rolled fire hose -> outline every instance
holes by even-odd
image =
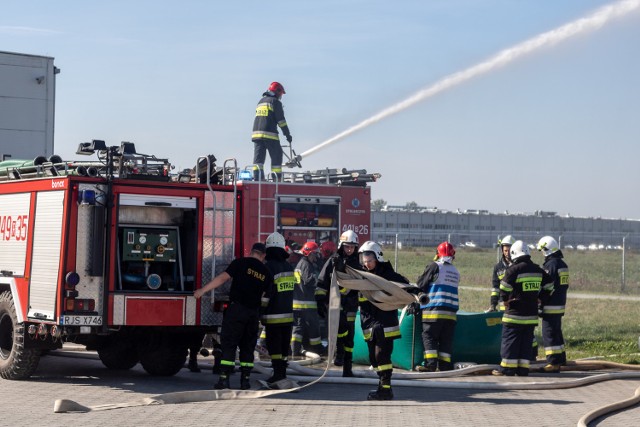
[[[340,308],[340,297],[338,291],[338,285],[351,289],[357,289],[377,306],[388,310],[399,309],[414,301],[415,297],[402,290],[406,285],[387,281],[370,273],[357,271],[347,267],[347,273],[332,274],[328,315],[328,348],[327,365],[324,370],[307,368],[303,365],[319,361],[320,357],[309,352],[310,360],[298,362],[290,362],[289,369],[303,376],[289,376],[280,390],[218,390],[175,392],[152,396],[136,401],[125,403],[85,406],[71,400],[63,399],[55,400],[54,413],[99,411],[130,407],[163,404],[173,404],[235,399],[253,399],[298,391],[319,382],[338,384],[356,384],[377,385],[378,379],[374,372],[360,370],[354,371],[355,377],[343,378],[340,372],[329,371],[329,362],[334,356]],[[459,389],[503,390],[532,390],[573,388],[609,380],[635,378],[640,379],[640,372],[622,373],[606,373],[570,380],[517,383],[513,382],[496,383],[492,382],[453,382],[433,381],[437,378],[448,378],[496,369],[498,365],[475,365],[452,371],[429,373],[395,373],[393,384],[398,386]],[[607,413],[634,405],[640,400],[640,387],[632,398],[599,408],[583,416],[578,423],[578,427],[587,426],[589,422]],[[572,366],[579,366],[581,370],[608,367],[640,370],[640,366],[618,364],[613,362],[586,360],[570,362],[563,370],[570,370]],[[260,362],[253,367],[258,373],[267,371]],[[308,383],[300,387],[292,381]]]

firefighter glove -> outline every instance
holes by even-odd
[[[346,270],[346,266],[344,260],[340,257],[335,257],[333,262],[334,264],[334,270],[336,271],[345,272]]]
[[[290,134],[288,135],[286,135],[286,140],[290,143],[291,143],[293,138],[292,137]]]
[[[406,313],[415,316],[421,314],[421,310],[420,305],[418,302],[413,302],[415,303],[410,303],[407,307]]]

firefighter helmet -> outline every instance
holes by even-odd
[[[557,241],[553,237],[549,236],[545,236],[541,238],[537,244],[536,248],[543,253],[545,257],[551,255],[559,250],[559,246]]]
[[[278,97],[279,96],[283,94],[286,94],[284,87],[278,82],[272,82],[269,86],[268,90],[275,93]]]
[[[358,251],[361,255],[368,252],[375,254],[377,261],[384,262],[382,250],[378,243],[371,241],[367,241],[361,245]]]
[[[498,241],[500,242],[498,242],[500,246],[511,246],[516,241],[514,237],[512,235],[508,235]]]
[[[359,241],[358,235],[352,230],[348,230],[344,232],[340,235],[339,241],[338,248],[342,247],[343,244],[348,244],[356,246],[358,245]]]
[[[530,256],[530,251],[528,246],[522,241],[518,240],[511,245],[510,254],[511,258],[513,262],[524,256]]]
[[[276,232],[274,232],[267,237],[266,242],[266,246],[267,248],[274,247],[282,248],[284,250],[286,245],[284,237],[280,234]]]
[[[323,257],[325,258],[329,258],[332,254],[336,252],[336,246],[334,242],[332,241],[324,241],[320,246],[320,251]]]
[[[312,241],[307,241],[303,246],[300,252],[304,256],[308,256],[312,253],[318,253],[319,251],[319,247],[317,243]]]
[[[437,254],[438,258],[447,257],[452,257],[452,259],[455,255],[455,251],[454,247],[450,243],[445,241],[440,244],[437,248]]]

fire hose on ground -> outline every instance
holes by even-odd
[[[202,390],[167,393],[148,397],[134,402],[89,406],[85,406],[71,400],[63,399],[55,400],[54,413],[99,411],[140,406],[204,402],[234,399],[253,399],[267,397],[285,393],[296,392],[317,383],[374,385],[378,383],[377,375],[369,370],[354,370],[354,377],[343,378],[341,372],[329,370],[330,360],[335,351],[335,339],[337,335],[340,298],[338,291],[338,280],[341,286],[359,290],[369,300],[386,309],[397,309],[405,306],[415,297],[402,290],[403,285],[390,282],[370,274],[348,269],[347,273],[338,273],[333,275],[330,296],[328,315],[328,356],[325,369],[316,369],[305,366],[322,363],[320,356],[307,352],[307,359],[299,362],[289,362],[288,373],[294,374],[278,384],[278,389],[256,390]],[[405,373],[394,373],[393,386],[430,388],[494,390],[534,390],[565,389],[585,386],[604,381],[626,379],[640,379],[640,366],[587,359],[570,362],[562,370],[591,370],[607,368],[630,370],[639,372],[620,372],[604,373],[570,380],[552,381],[518,382],[440,381],[436,379],[458,377],[471,374],[486,373],[498,367],[497,365],[473,365],[447,372]],[[638,386],[633,397],[598,408],[581,417],[577,427],[585,427],[594,420],[606,414],[632,406],[640,402],[640,387]],[[265,362],[257,362],[254,371],[261,373],[270,373]],[[306,384],[301,386],[297,382]]]

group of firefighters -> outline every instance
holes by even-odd
[[[261,323],[264,327],[262,336],[271,360],[274,374],[265,381],[272,386],[285,379],[289,357],[303,355],[305,350],[321,355],[325,354],[321,339],[320,320],[326,317],[332,274],[336,271],[345,271],[347,267],[370,272],[387,280],[405,285],[404,290],[415,295],[416,302],[409,304],[405,311],[421,318],[424,361],[413,369],[422,372],[453,370],[452,357],[458,299],[459,272],[453,264],[456,249],[446,241],[438,245],[433,262],[429,263],[414,285],[393,269],[390,262],[385,261],[381,248],[376,242],[368,241],[360,245],[357,234],[349,230],[340,235],[336,253],[323,255],[317,242],[306,242],[298,252],[300,259],[295,267],[290,264],[285,238],[277,232],[268,236],[265,243],[254,243],[249,256],[234,260],[226,270],[193,294],[198,298],[231,279],[230,303],[225,313],[221,333],[222,351],[217,389],[230,388],[230,376],[236,364],[236,350],[239,349],[240,389],[252,388],[249,379],[254,363],[254,351]],[[546,257],[542,268],[531,260],[529,247],[522,241],[507,236],[501,240],[501,258],[494,268],[490,311],[503,311],[500,368],[493,371],[493,375],[524,376],[529,374],[530,362],[536,360],[534,329],[542,317],[542,336],[547,364],[539,372],[556,373],[566,361],[561,321],[565,307],[568,284],[568,269],[556,240],[548,235],[539,240],[537,247]],[[394,340],[401,337],[397,310],[385,311],[355,290],[340,287],[340,313],[334,365],[341,366],[343,377],[353,377],[352,367],[356,313],[359,309],[363,335],[368,347],[369,361],[379,378],[378,388],[368,394],[368,400],[392,400],[391,378],[393,369],[391,359]]]
[[[534,330],[538,323],[538,317],[541,317],[544,352],[547,364],[539,370],[548,373],[557,373],[567,361],[562,330],[562,319],[564,315],[569,281],[569,272],[558,243],[552,236],[545,236],[538,241],[536,248],[544,254],[544,262],[541,268],[531,260],[529,247],[522,241],[507,235],[500,242],[502,256],[493,271],[490,311],[503,311],[502,322],[501,360],[500,369],[492,371],[494,375],[525,376],[529,374],[530,361],[535,361],[537,354],[537,342],[534,336]]]
[[[272,363],[273,375],[265,381],[271,386],[285,379],[289,356],[303,356],[305,349],[324,356],[320,324],[327,314],[329,291],[334,271],[345,271],[347,267],[370,272],[389,281],[407,285],[404,290],[415,295],[415,302],[406,306],[406,312],[421,319],[424,361],[413,369],[423,372],[452,371],[453,342],[459,305],[458,292],[460,275],[453,263],[456,249],[447,241],[438,245],[433,262],[429,263],[414,285],[395,271],[376,242],[368,241],[360,245],[357,233],[350,230],[340,234],[336,252],[334,242],[324,242],[322,248],[315,242],[306,242],[301,249],[293,249],[293,241],[288,245],[284,237],[276,231],[268,236],[265,243],[255,243],[248,257],[235,259],[226,270],[193,294],[197,298],[231,280],[230,303],[224,315],[221,331],[220,375],[215,389],[230,388],[230,375],[235,369],[237,348],[240,367],[240,389],[252,388],[249,379],[254,363],[254,351],[261,322],[264,327],[260,339],[264,341]],[[500,368],[493,371],[493,375],[524,376],[529,374],[530,362],[536,359],[537,347],[534,330],[538,323],[538,317],[542,317],[542,336],[547,364],[541,372],[559,372],[566,359],[561,321],[564,314],[568,284],[568,269],[556,240],[548,235],[539,240],[537,247],[546,257],[542,268],[531,260],[529,248],[523,241],[507,236],[500,241],[501,257],[493,271],[490,311],[503,311]],[[378,388],[368,394],[368,400],[391,400],[392,355],[394,340],[401,337],[397,310],[384,310],[355,290],[340,287],[340,313],[334,365],[341,366],[343,377],[353,377],[352,368],[356,314],[359,310],[363,334],[368,347],[369,361],[379,378]],[[254,144],[254,180],[264,180],[264,161],[268,150],[272,161],[271,170],[277,181],[282,179],[282,154],[278,133],[278,126],[290,144],[292,137],[284,116],[281,98],[286,92],[280,83],[273,82],[258,103],[252,137]],[[292,266],[290,257],[300,257]]]

